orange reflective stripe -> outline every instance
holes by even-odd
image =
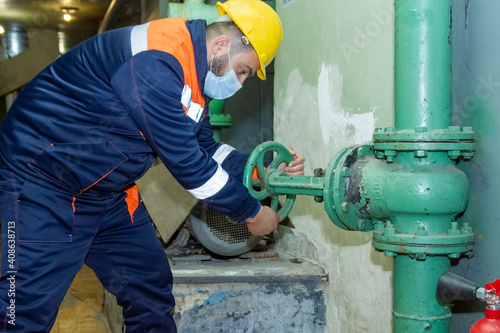
[[[76,199],[73,195],[72,207],[73,209],[73,213],[75,213],[75,203]]]
[[[147,141],[142,131],[140,131],[141,136],[143,137],[144,141]]]
[[[127,195],[125,199],[126,203],[127,203],[128,209],[132,223],[134,222],[133,217],[134,214],[139,205],[139,195],[138,186],[134,185],[125,190],[125,192]]]
[[[149,50],[157,50],[169,53],[173,55],[178,60],[182,67],[184,72],[184,84],[189,86],[192,91],[191,101],[199,105],[204,109],[205,101],[199,88],[196,70],[196,66],[193,46],[190,33],[187,29],[185,24],[187,20],[183,18],[168,18],[152,21],[150,23],[147,32],[147,42]],[[185,108],[186,115],[188,110]]]

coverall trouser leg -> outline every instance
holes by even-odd
[[[127,210],[112,207],[102,220],[102,226],[92,244],[85,263],[92,268],[106,289],[117,297],[118,304],[122,305],[127,331],[132,333],[141,332],[155,333],[164,332],[176,332],[175,324],[170,313],[174,306],[174,298],[172,294],[172,276],[166,255],[146,212],[145,208],[141,205],[134,215],[133,224]],[[114,201],[113,205],[123,205],[124,198]],[[128,221],[124,224],[116,221]]]
[[[127,193],[104,193],[92,192],[77,196],[46,184],[41,185],[25,181],[9,172],[0,171],[0,217],[2,225],[0,295],[0,331],[39,332],[49,332],[56,319],[58,308],[75,276],[85,262],[92,268],[107,290],[116,295],[118,303],[122,305],[128,332],[175,332],[176,328],[170,313],[174,306],[174,299],[171,292],[172,276],[165,254],[151,224],[144,207],[141,203],[132,217],[125,200]]]

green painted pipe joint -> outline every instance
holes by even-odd
[[[449,158],[455,160],[459,159],[468,160],[473,157],[475,149],[475,137],[471,127],[450,126],[446,129],[434,130],[429,131],[426,126],[417,126],[414,131],[408,130],[397,131],[393,128],[377,128],[373,136],[375,156],[380,159],[385,159],[389,163],[393,163],[398,152],[413,152],[415,158],[426,158],[430,152],[446,152]]]

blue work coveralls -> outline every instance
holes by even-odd
[[[9,111],[0,128],[0,217],[2,222],[0,300],[1,331],[48,332],[56,319],[58,308],[73,279],[84,263],[92,268],[106,289],[115,295],[123,310],[127,332],[176,332],[171,313],[174,307],[172,292],[172,276],[167,259],[134,184],[159,157],[179,183],[200,200],[239,221],[255,215],[260,205],[241,184],[242,172],[247,156],[214,141],[207,111],[208,100],[201,94],[207,69],[205,30],[205,20],[164,19],[140,26],[123,28],[100,34],[80,44],[45,68],[24,88]],[[175,43],[172,53],[148,46],[150,37],[168,48],[170,42]],[[164,28],[171,33],[171,40],[164,41]],[[195,102],[188,98],[197,94],[203,98]]]

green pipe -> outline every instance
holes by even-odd
[[[417,127],[424,126],[430,130],[447,128],[450,124],[451,114],[450,110],[451,96],[451,77],[450,18],[451,0],[395,0],[395,107],[396,111],[395,118],[396,130],[413,130]]]
[[[272,194],[287,195],[287,194],[298,195],[305,195],[321,197],[323,196],[324,181],[324,177],[304,176],[290,176],[284,173],[275,172],[269,176],[268,185]]]
[[[448,129],[451,118],[451,55],[450,38],[451,16],[451,0],[395,0],[395,130],[428,131]],[[445,256],[408,255],[389,252],[389,255],[394,255],[393,290],[393,324],[394,332],[449,332],[450,309],[438,304],[435,294],[438,278],[449,269],[449,258]],[[454,163],[445,152],[428,153],[423,151],[421,159],[414,151],[407,152],[401,151],[392,161],[406,167],[411,166],[417,170],[434,170],[439,174],[448,175],[450,179],[459,176],[455,171]],[[445,234],[450,224],[450,216],[437,214],[429,217],[419,216],[423,223],[422,232],[429,236]],[[417,219],[403,215],[394,217],[393,222],[397,232],[409,233],[414,230]],[[455,195],[444,188],[439,190],[440,196],[446,197]],[[464,193],[456,193],[455,199],[463,202]],[[436,178],[429,186],[432,191],[439,182]],[[467,182],[464,186],[460,186],[460,192],[468,191]],[[437,164],[429,169],[429,162]],[[419,200],[419,194],[415,192],[415,200]],[[415,231],[415,236],[419,236],[419,231]]]
[[[411,333],[422,332],[449,332],[449,322],[451,318],[450,308],[439,305],[436,299],[436,288],[437,282],[442,273],[447,271],[450,264],[448,258],[439,256],[433,257],[429,257],[425,260],[420,261],[404,254],[394,257],[393,274],[393,322],[394,332],[398,333],[405,332]]]
[[[231,115],[224,113],[225,104],[226,100],[213,99],[209,104],[209,108],[210,122],[213,128],[213,136],[215,141],[221,142],[222,127],[223,128],[232,126],[232,119]]]

